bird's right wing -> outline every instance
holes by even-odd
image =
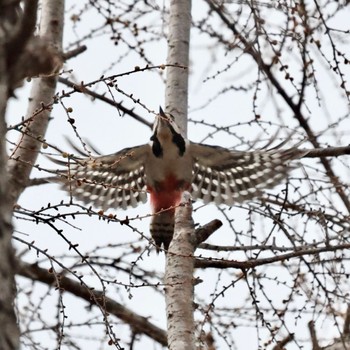
[[[104,210],[111,208],[120,208],[125,210],[128,207],[135,207],[140,203],[145,203],[147,200],[147,194],[146,179],[144,171],[144,163],[149,151],[149,144],[124,149],[119,152],[110,155],[94,157],[81,158],[71,162],[64,162],[68,169],[60,172],[66,179],[63,185],[64,189],[77,199],[82,201],[87,204],[92,204],[97,208]],[[61,164],[63,162],[55,162]]]
[[[193,157],[194,167],[192,183],[192,197],[202,199],[205,203],[212,202],[219,204],[223,203],[229,205],[240,202],[251,198],[260,196],[263,190],[273,187],[286,177],[290,168],[289,162],[294,159],[301,157],[306,153],[295,148],[283,149],[276,147],[269,150],[243,151],[232,151],[221,147],[205,145],[190,142],[190,152]]]

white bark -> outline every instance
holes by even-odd
[[[196,242],[192,217],[192,208],[190,202],[186,206],[178,207],[175,212],[175,221],[174,236],[168,251],[165,275],[165,281],[166,285],[165,294],[167,309],[168,337],[168,348],[174,350],[191,350],[195,348],[193,308],[193,289],[194,253]],[[165,96],[165,111],[172,114],[183,135],[187,134],[188,85],[189,48],[191,21],[191,0],[170,0],[170,9],[167,64],[184,66],[188,69],[177,67],[167,67],[166,91]]]
[[[166,91],[165,96],[165,111],[174,115],[177,124],[182,131],[184,135],[187,135],[187,121],[188,99],[188,89],[189,59],[190,32],[191,24],[191,0],[170,0],[170,7],[169,29],[168,40],[168,51],[167,64],[186,66],[187,69],[176,67],[167,67]]]
[[[13,204],[26,186],[32,166],[35,161],[40,145],[35,139],[40,135],[44,135],[47,126],[48,116],[48,111],[33,119],[29,129],[25,131],[31,135],[22,135],[20,144],[14,156],[27,163],[22,163],[16,160],[8,161],[6,153],[6,125],[5,118],[7,103],[13,91],[25,76],[27,71],[40,73],[40,64],[47,64],[46,58],[33,63],[34,69],[23,69],[23,64],[26,68],[30,67],[30,62],[24,63],[24,57],[32,57],[28,52],[28,43],[32,38],[36,20],[37,0],[26,0],[23,16],[19,8],[19,1],[13,0],[4,2],[0,0],[0,325],[0,350],[14,350],[19,349],[19,331],[13,306],[16,293],[15,283],[14,279],[16,267],[13,248],[11,243],[12,231],[11,219]],[[41,35],[50,36],[61,48],[64,7],[64,1],[51,1],[47,0],[42,2],[43,16]],[[36,88],[28,112],[30,116],[40,105],[41,100],[45,103],[51,101],[55,90],[55,78],[46,78],[46,82],[41,89]],[[43,53],[42,57],[49,57]],[[47,72],[47,66],[43,71]],[[9,174],[6,169],[10,170]]]
[[[174,236],[169,248],[167,256],[167,262],[165,275],[166,293],[166,301],[168,332],[168,348],[172,350],[191,350],[195,349],[194,323],[193,310],[194,287],[193,282],[194,260],[193,256],[196,246],[196,239],[194,227],[194,223],[192,219],[192,207],[189,194],[186,192],[183,197],[182,206],[176,208],[175,215],[175,225]]]
[[[39,141],[44,138],[47,128],[51,112],[51,108],[45,108],[40,112],[35,115],[35,112],[41,109],[52,102],[56,91],[57,79],[57,76],[34,78],[28,108],[25,119],[29,118],[34,115],[32,121],[28,123],[18,142],[18,146],[15,152],[9,161],[8,167],[10,175],[11,196],[11,200],[14,204],[20,195],[26,187],[28,183],[30,173],[35,162],[42,143]],[[50,44],[61,53],[62,50],[63,23],[64,17],[64,0],[43,0],[41,4],[40,37],[47,39]]]

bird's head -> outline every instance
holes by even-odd
[[[162,153],[163,146],[170,143],[174,143],[179,149],[179,154],[183,154],[185,151],[185,139],[181,133],[179,128],[175,122],[175,119],[173,115],[164,112],[160,106],[159,113],[156,117],[153,127],[153,134],[150,141],[153,141],[153,149],[161,149],[158,152],[161,157]]]
[[[167,133],[168,134],[172,135],[174,132],[180,134],[181,134],[179,128],[175,122],[175,119],[173,115],[169,113],[165,113],[161,107],[159,109],[159,114],[156,115],[156,118],[153,127],[153,133],[158,135],[158,138],[163,133],[165,137]]]

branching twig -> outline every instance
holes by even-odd
[[[152,123],[150,123],[131,109],[127,108],[122,105],[122,102],[117,102],[105,96],[95,92],[87,87],[83,87],[81,92],[93,97],[94,98],[102,101],[114,107],[138,121],[147,126],[150,128],[152,127]],[[63,84],[79,91],[80,89],[79,84],[77,84],[73,82],[68,79],[61,77],[59,77],[58,81]]]
[[[302,114],[300,105],[294,103],[292,98],[282,86],[273,73],[269,66],[264,62],[260,52],[258,52],[250,42],[239,31],[234,23],[233,23],[226,17],[222,6],[216,4],[216,2],[212,0],[207,0],[207,2],[210,7],[220,18],[223,22],[243,44],[246,53],[247,53],[254,59],[258,66],[264,73],[271,83],[282,97],[294,114],[300,125],[305,131],[310,141],[317,150],[320,146],[316,136],[310,126],[306,117]],[[350,214],[350,201],[348,197],[345,193],[342,186],[334,172],[327,158],[321,157],[320,160],[326,171],[328,177],[333,185],[348,211]]]
[[[90,304],[94,304],[93,300],[102,300],[107,312],[119,318],[126,323],[128,323],[133,330],[138,333],[145,334],[159,343],[164,346],[168,345],[165,331],[156,326],[147,320],[147,318],[140,316],[111,298],[105,296],[102,292],[84,287],[78,282],[72,280],[66,276],[60,275],[60,287],[66,292],[68,292],[86,301]],[[35,264],[21,263],[18,269],[18,274],[24,277],[44,283],[48,285],[55,285],[56,281],[55,276],[46,269],[44,269]]]
[[[252,260],[243,261],[227,260],[220,259],[216,260],[212,258],[208,260],[200,259],[196,259],[195,267],[200,268],[216,268],[223,269],[227,268],[248,269],[255,268],[253,267],[269,264],[294,258],[302,256],[313,255],[322,253],[327,252],[334,252],[338,250],[345,250],[350,248],[350,244],[341,244],[341,245],[321,247],[317,248],[304,248],[296,249],[292,252],[271,257]]]

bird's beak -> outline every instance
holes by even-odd
[[[168,118],[161,107],[159,107],[159,114],[156,115],[156,117],[154,125],[153,130],[157,132],[157,130],[158,130],[163,127],[168,123]]]
[[[160,105],[159,110],[159,114],[161,117],[165,117],[166,119],[166,116],[162,108],[161,107]]]
[[[167,125],[168,125],[169,121],[169,117],[166,115],[161,107],[159,107],[159,114],[157,116],[157,122],[156,120],[157,127],[163,127]]]

